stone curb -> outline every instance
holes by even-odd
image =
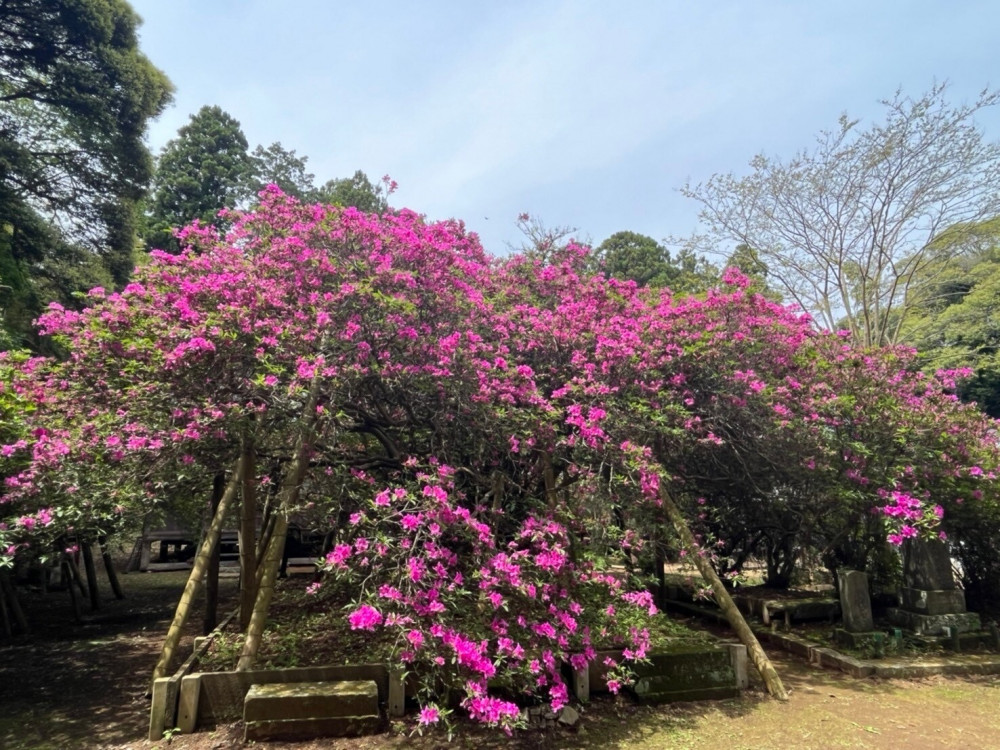
[[[751,628],[759,640],[773,644],[818,666],[835,668],[856,678],[870,677],[907,679],[939,675],[961,676],[967,675],[1000,674],[1000,656],[974,654],[944,658],[938,657],[900,663],[889,659],[865,660],[855,658],[795,635],[776,632],[751,624]],[[667,603],[672,608],[727,624],[725,617],[720,611],[708,607],[682,602],[671,601]]]

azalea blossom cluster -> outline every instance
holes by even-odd
[[[907,350],[861,350],[836,333],[817,332],[808,316],[754,294],[742,274],[729,268],[717,290],[684,299],[590,272],[587,249],[573,244],[539,257],[491,258],[458,221],[432,223],[406,209],[375,217],[349,208],[302,205],[271,187],[252,211],[234,214],[227,234],[196,224],[180,233],[187,250],[178,256],[155,252],[121,293],[95,289],[82,313],[53,306],[39,325],[69,352],[65,360],[0,357],[0,407],[10,416],[0,443],[2,555],[29,554],[73,529],[103,533],[209,492],[213,478],[230,470],[245,449],[257,451],[260,497],[276,494],[298,444],[307,439],[300,503],[334,532],[326,568],[358,585],[349,623],[358,629],[387,628],[398,635],[400,660],[462,692],[465,711],[485,722],[509,727],[518,720],[513,705],[488,693],[491,684],[534,693],[558,707],[567,699],[558,662],[582,666],[609,639],[640,659],[647,647],[640,620],[649,600],[583,560],[636,554],[645,538],[664,537],[663,493],[676,497],[694,521],[724,518],[727,526],[703,537],[724,542],[757,515],[797,497],[802,513],[848,526],[877,512],[881,539],[938,533],[951,508],[995,490],[998,445],[992,424],[953,397],[950,379],[922,376]],[[425,724],[443,714],[428,694]]]
[[[488,724],[510,728],[522,722],[521,710],[510,700],[489,695],[489,687],[506,688],[508,695],[536,695],[558,712],[570,699],[561,668],[565,663],[582,670],[597,657],[597,646],[622,650],[626,662],[644,658],[649,648],[649,631],[631,624],[657,613],[648,591],[628,590],[618,577],[596,570],[591,563],[572,558],[570,534],[565,526],[550,517],[528,516],[508,541],[498,537],[486,507],[466,507],[450,467],[439,464],[433,474],[418,473],[413,488],[395,487],[377,492],[369,505],[353,514],[337,545],[325,557],[324,568],[332,579],[349,581],[358,592],[358,605],[347,615],[351,628],[361,630],[384,628],[396,634],[398,662],[425,680],[424,697],[431,702],[444,685],[463,696],[461,703],[470,716]],[[618,687],[628,674],[627,663],[611,659],[612,685]]]

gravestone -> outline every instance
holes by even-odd
[[[964,593],[955,583],[950,556],[947,546],[943,541],[910,539],[904,549],[904,587],[901,592],[902,608],[928,615],[940,615],[966,612]]]
[[[867,576],[864,572],[852,570],[843,570],[838,572],[838,586],[843,624],[846,630],[853,633],[868,632],[874,630],[874,624]]]
[[[943,541],[914,538],[904,543],[903,587],[900,593],[901,607],[889,610],[890,620],[920,635],[943,635],[947,633],[967,632],[980,629],[981,625],[978,614],[967,612],[964,593],[956,584],[948,547]]]

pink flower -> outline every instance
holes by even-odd
[[[367,604],[360,607],[349,615],[348,619],[352,630],[373,630],[383,622],[383,616],[374,608]]]
[[[325,559],[327,564],[333,566],[343,566],[345,562],[353,553],[353,546],[345,544],[340,544],[328,553]]]
[[[421,709],[418,719],[418,722],[422,725],[430,725],[438,722],[440,718],[439,710],[433,706],[427,706]]]

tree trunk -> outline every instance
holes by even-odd
[[[5,637],[9,639],[13,637],[13,631],[8,611],[6,600],[6,595],[4,591],[0,589],[0,626],[2,626],[2,632]]]
[[[273,530],[276,517],[272,506],[268,498],[265,503],[262,520],[262,530],[255,549],[255,558],[259,566],[269,543]]]
[[[116,573],[111,555],[107,545],[107,541],[106,537],[102,536],[98,538],[98,542],[103,564],[113,592],[117,600],[123,600],[125,597]]]
[[[220,544],[216,543],[209,557],[206,574],[206,590],[205,613],[203,624],[203,634],[207,635],[214,630],[218,622],[219,575],[220,561]],[[220,503],[225,490],[225,475],[221,473],[215,476],[213,483],[213,491],[211,501],[211,517],[213,521],[218,511]]]
[[[28,634],[30,630],[29,624],[24,612],[20,605],[15,588],[6,572],[0,572],[0,599],[6,599],[10,612],[13,617],[14,622],[23,634]]]
[[[288,524],[288,510],[297,501],[301,483],[308,467],[308,454],[311,450],[321,378],[317,375],[313,377],[308,398],[303,410],[302,421],[292,460],[285,473],[278,504],[274,511],[276,520],[265,554],[263,564],[258,566],[262,573],[252,614],[247,629],[243,647],[237,666],[237,671],[245,671],[253,666],[258,652],[273,593],[274,585],[283,556]]]
[[[238,490],[242,458],[236,465],[209,528],[194,560],[192,569],[177,607],[162,648],[160,657],[154,669],[150,684],[157,679],[165,676],[190,612],[191,605],[199,590],[211,554],[218,542],[227,509],[233,500]]]
[[[95,564],[92,552],[92,542],[82,537],[78,537],[84,563],[87,580],[87,590],[89,597],[90,607],[91,611],[96,611],[100,609],[100,604],[98,584]]]
[[[66,554],[66,558],[69,568],[70,576],[69,580],[71,585],[74,584],[78,587],[82,596],[88,596],[88,591],[84,583],[75,559],[71,554]]]
[[[239,540],[240,562],[240,630],[245,631],[249,625],[257,593],[256,516],[256,472],[255,449],[252,443],[248,442],[244,446],[242,474],[241,523]]]
[[[557,500],[555,482],[555,475],[552,463],[551,454],[547,451],[542,451],[541,457],[543,472],[543,478],[547,502],[550,511],[555,511]]]
[[[666,599],[665,558],[664,543],[660,541],[659,534],[655,540],[654,561],[655,571],[658,589],[657,606],[663,608]]]
[[[61,565],[61,574],[66,584],[66,588],[69,593],[74,620],[77,624],[82,621],[82,617],[80,605],[74,585],[74,581],[73,570],[74,566],[69,555],[65,552],[63,558]]]
[[[702,576],[710,583],[717,603],[741,642],[746,646],[750,659],[762,677],[768,691],[774,698],[784,701],[788,700],[788,695],[779,676],[752,631],[710,563],[702,554],[684,517],[668,492],[661,488],[660,495],[668,517],[679,536],[683,545],[687,548]]]

